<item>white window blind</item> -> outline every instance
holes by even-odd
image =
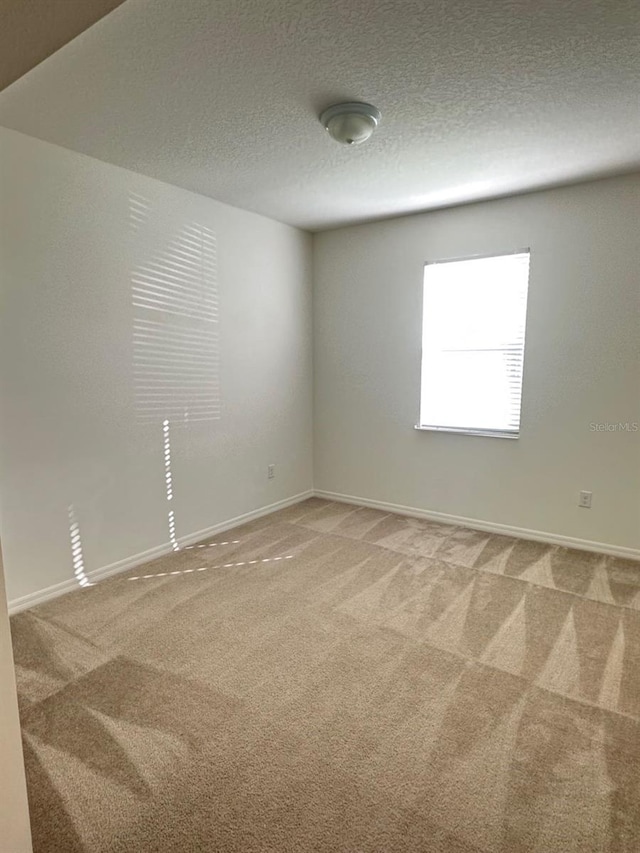
[[[421,404],[420,428],[467,432],[514,437],[519,435],[521,405],[529,263],[529,251],[514,254],[425,264],[424,280]]]

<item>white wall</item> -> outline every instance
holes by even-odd
[[[70,539],[70,506],[80,527],[85,571],[98,569],[169,542],[163,447],[163,405],[157,405],[151,422],[142,421],[149,408],[144,385],[137,384],[133,366],[141,367],[133,328],[140,320],[181,323],[181,333],[202,334],[205,327],[219,333],[220,417],[188,425],[170,414],[173,485],[177,537],[185,536],[312,488],[311,237],[303,232],[5,129],[0,131],[0,371],[1,375],[0,474],[3,543],[9,600],[74,578]],[[134,304],[139,271],[161,261],[180,234],[205,234],[217,252],[217,268],[210,248],[206,284],[211,292],[195,309],[204,311],[218,292],[218,322],[185,319]],[[173,307],[180,306],[180,276],[167,284]],[[268,463],[277,464],[275,480],[265,478]],[[189,356],[198,378],[198,353]]]
[[[331,231],[315,235],[315,487],[321,490],[633,549],[640,549],[640,432],[592,432],[591,422],[640,422],[640,175],[634,175],[503,200]],[[510,251],[530,246],[531,262],[521,436],[518,441],[414,431],[419,409],[422,270],[424,261]],[[594,491],[591,511],[576,507],[580,488]]]
[[[32,849],[26,785],[23,758],[9,623],[5,593],[4,574],[2,564],[2,554],[0,550],[0,831],[3,849],[12,853],[31,853]]]

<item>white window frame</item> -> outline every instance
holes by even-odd
[[[518,439],[522,431],[522,405],[524,394],[525,345],[530,277],[531,251],[529,247],[506,252],[452,258],[425,262],[423,270],[423,304],[421,314],[421,343],[424,339],[425,311],[424,298],[426,283],[426,271],[428,267],[452,263],[460,263],[528,254],[528,269],[522,332],[522,367],[520,391],[520,407],[517,429],[503,429],[464,427],[422,423],[423,411],[423,385],[425,365],[425,352],[421,348],[420,395],[420,422],[414,426],[416,430],[431,432],[442,432],[456,434],[482,436],[497,438]]]

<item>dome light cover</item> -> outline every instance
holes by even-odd
[[[360,144],[368,140],[381,120],[381,112],[372,105],[359,102],[348,102],[330,106],[320,116],[320,121],[333,139],[342,144],[351,145]]]

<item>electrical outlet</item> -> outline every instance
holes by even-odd
[[[275,464],[269,464],[267,468],[267,475],[268,479],[271,479],[275,478]]]
[[[588,491],[580,491],[579,495],[579,499],[578,506],[582,508],[586,508],[590,509],[592,505],[592,492]]]

